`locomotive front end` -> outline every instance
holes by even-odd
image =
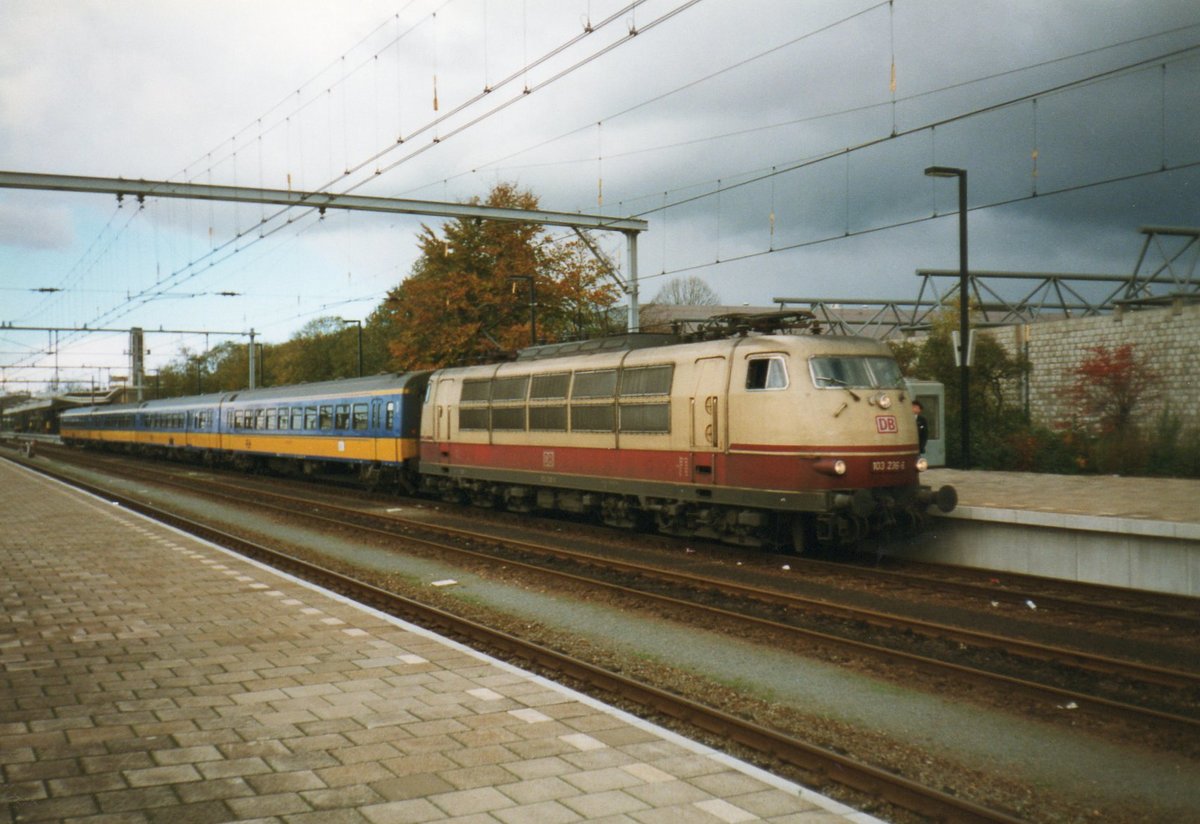
[[[920,483],[920,475],[928,466],[919,451],[916,416],[910,411],[912,400],[896,360],[882,343],[860,339],[824,339],[830,343],[808,357],[812,417],[804,425],[811,426],[814,446],[824,446],[825,454],[813,456],[812,471],[828,479],[828,510],[813,526],[821,543],[847,545],[869,535],[911,534],[919,529],[931,504],[946,512],[956,507],[957,497],[954,487],[944,486],[936,491]]]

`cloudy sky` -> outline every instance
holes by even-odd
[[[728,304],[768,304],[777,296],[913,300],[920,285],[915,269],[958,267],[955,182],[924,177],[929,164],[969,170],[971,265],[974,269],[1129,274],[1136,264],[1144,225],[1200,226],[1200,6],[1192,0],[893,0],[359,0],[350,4],[307,0],[3,0],[0,17],[0,170],[316,190],[447,201],[483,197],[499,180],[536,192],[544,209],[644,217],[638,260],[644,301],[674,277],[702,277]],[[185,346],[197,350],[253,328],[268,341],[282,340],[316,317],[364,318],[412,266],[421,219],[330,211],[325,217],[264,207],[162,199],[120,203],[112,196],[0,189],[0,321],[11,326],[169,329],[148,336],[150,370]],[[87,381],[124,371],[126,336],[0,330],[0,366],[8,389],[51,376]],[[623,238],[597,236],[624,268]]]

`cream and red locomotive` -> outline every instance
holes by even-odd
[[[423,486],[444,496],[463,496],[475,503],[521,511],[552,510],[594,515],[613,526],[650,527],[669,534],[708,537],[742,545],[848,545],[868,535],[915,531],[930,503],[952,510],[956,499],[952,487],[933,492],[919,483],[921,460],[909,393],[888,346],[873,339],[809,334],[746,334],[672,345],[632,338],[533,348],[515,362],[439,370],[431,375],[421,414],[420,464]]]

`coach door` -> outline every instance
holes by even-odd
[[[715,480],[714,456],[721,448],[721,430],[723,410],[721,401],[725,383],[726,361],[725,357],[711,357],[698,360],[695,365],[695,380],[690,398],[691,416],[690,442],[692,454],[692,469],[693,481],[697,483],[711,483]]]
[[[384,414],[384,400],[380,398],[372,398],[370,414],[370,429],[374,443],[374,460],[391,463],[397,461],[397,441],[395,433],[390,430]]]

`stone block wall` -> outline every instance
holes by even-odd
[[[1032,364],[1027,386],[1014,385],[1010,389],[1010,401],[1023,406],[1027,402],[1034,423],[1050,426],[1072,417],[1070,390],[1075,381],[1072,371],[1088,356],[1090,347],[1104,346],[1112,349],[1127,344],[1133,344],[1135,357],[1148,362],[1161,379],[1156,398],[1135,409],[1135,416],[1150,425],[1166,405],[1183,423],[1185,430],[1200,429],[1200,303],[1134,311],[1128,310],[1103,316],[1045,321],[1024,325],[994,328],[986,331],[1013,355],[1025,350]]]

